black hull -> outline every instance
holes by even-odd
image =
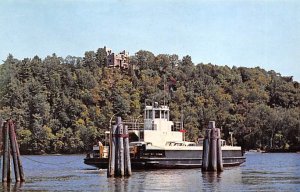
[[[170,169],[174,168],[179,169],[197,168],[201,168],[202,164],[202,150],[156,150],[150,149],[152,150],[145,150],[141,151],[137,157],[131,158],[131,165],[132,169]],[[245,162],[245,158],[243,155],[242,151],[238,150],[222,150],[223,162],[223,167],[233,166],[237,166]],[[88,157],[84,159],[84,163],[101,169],[104,169],[108,168],[108,158],[88,158]]]
[[[132,169],[184,169],[197,168],[201,168],[202,159],[198,158],[142,158],[140,159],[131,159],[131,163]],[[85,164],[101,169],[107,169],[108,167],[108,159],[106,158],[85,158],[84,161]],[[243,163],[245,162],[245,157],[225,157],[227,158],[223,158],[223,166],[225,167],[234,166],[238,166]]]

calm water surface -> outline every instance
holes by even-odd
[[[106,170],[98,170],[83,164],[84,155],[43,156],[23,156],[22,159],[26,178],[26,182],[22,184],[1,185],[0,191],[116,191],[120,192],[133,191],[300,191],[300,154],[276,154],[248,153],[246,163],[238,167],[226,168],[221,174],[211,173],[202,173],[200,169],[191,169],[185,170],[181,169],[171,170],[141,171],[134,171],[130,178],[106,178]]]

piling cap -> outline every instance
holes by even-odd
[[[215,128],[215,121],[209,121],[209,123],[208,128],[211,129]]]
[[[116,120],[117,118],[116,122],[117,120],[117,125],[121,124],[122,122],[122,118],[119,116],[117,116]]]

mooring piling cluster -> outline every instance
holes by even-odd
[[[203,144],[203,150],[202,167],[202,171],[205,172],[219,172],[223,171],[222,151],[221,148],[221,137],[220,130],[219,128],[215,128],[215,121],[210,121],[209,124],[208,129],[206,129],[205,134],[205,138]]]
[[[110,134],[109,158],[109,166],[107,170],[107,176],[110,177],[129,176],[132,174],[131,169],[130,152],[129,148],[128,127],[123,125],[121,117],[117,117],[117,124],[112,127]]]
[[[25,178],[21,161],[19,148],[17,142],[14,123],[12,120],[8,120],[5,122],[0,122],[0,126],[2,126],[2,134],[0,138],[3,143],[2,149],[3,153],[2,176],[2,182],[11,182],[11,166],[10,168],[11,162],[11,155],[13,159],[14,170],[16,183],[17,182],[24,182]]]

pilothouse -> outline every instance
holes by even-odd
[[[146,106],[144,112],[144,128],[145,129],[141,130],[141,134],[140,141],[151,141],[154,146],[160,147],[164,147],[167,142],[170,141],[179,141],[177,142],[183,141],[183,139],[182,128],[180,122],[174,123],[175,122],[169,120],[170,114],[169,107],[164,105],[161,106],[160,107],[156,101],[153,106]]]

